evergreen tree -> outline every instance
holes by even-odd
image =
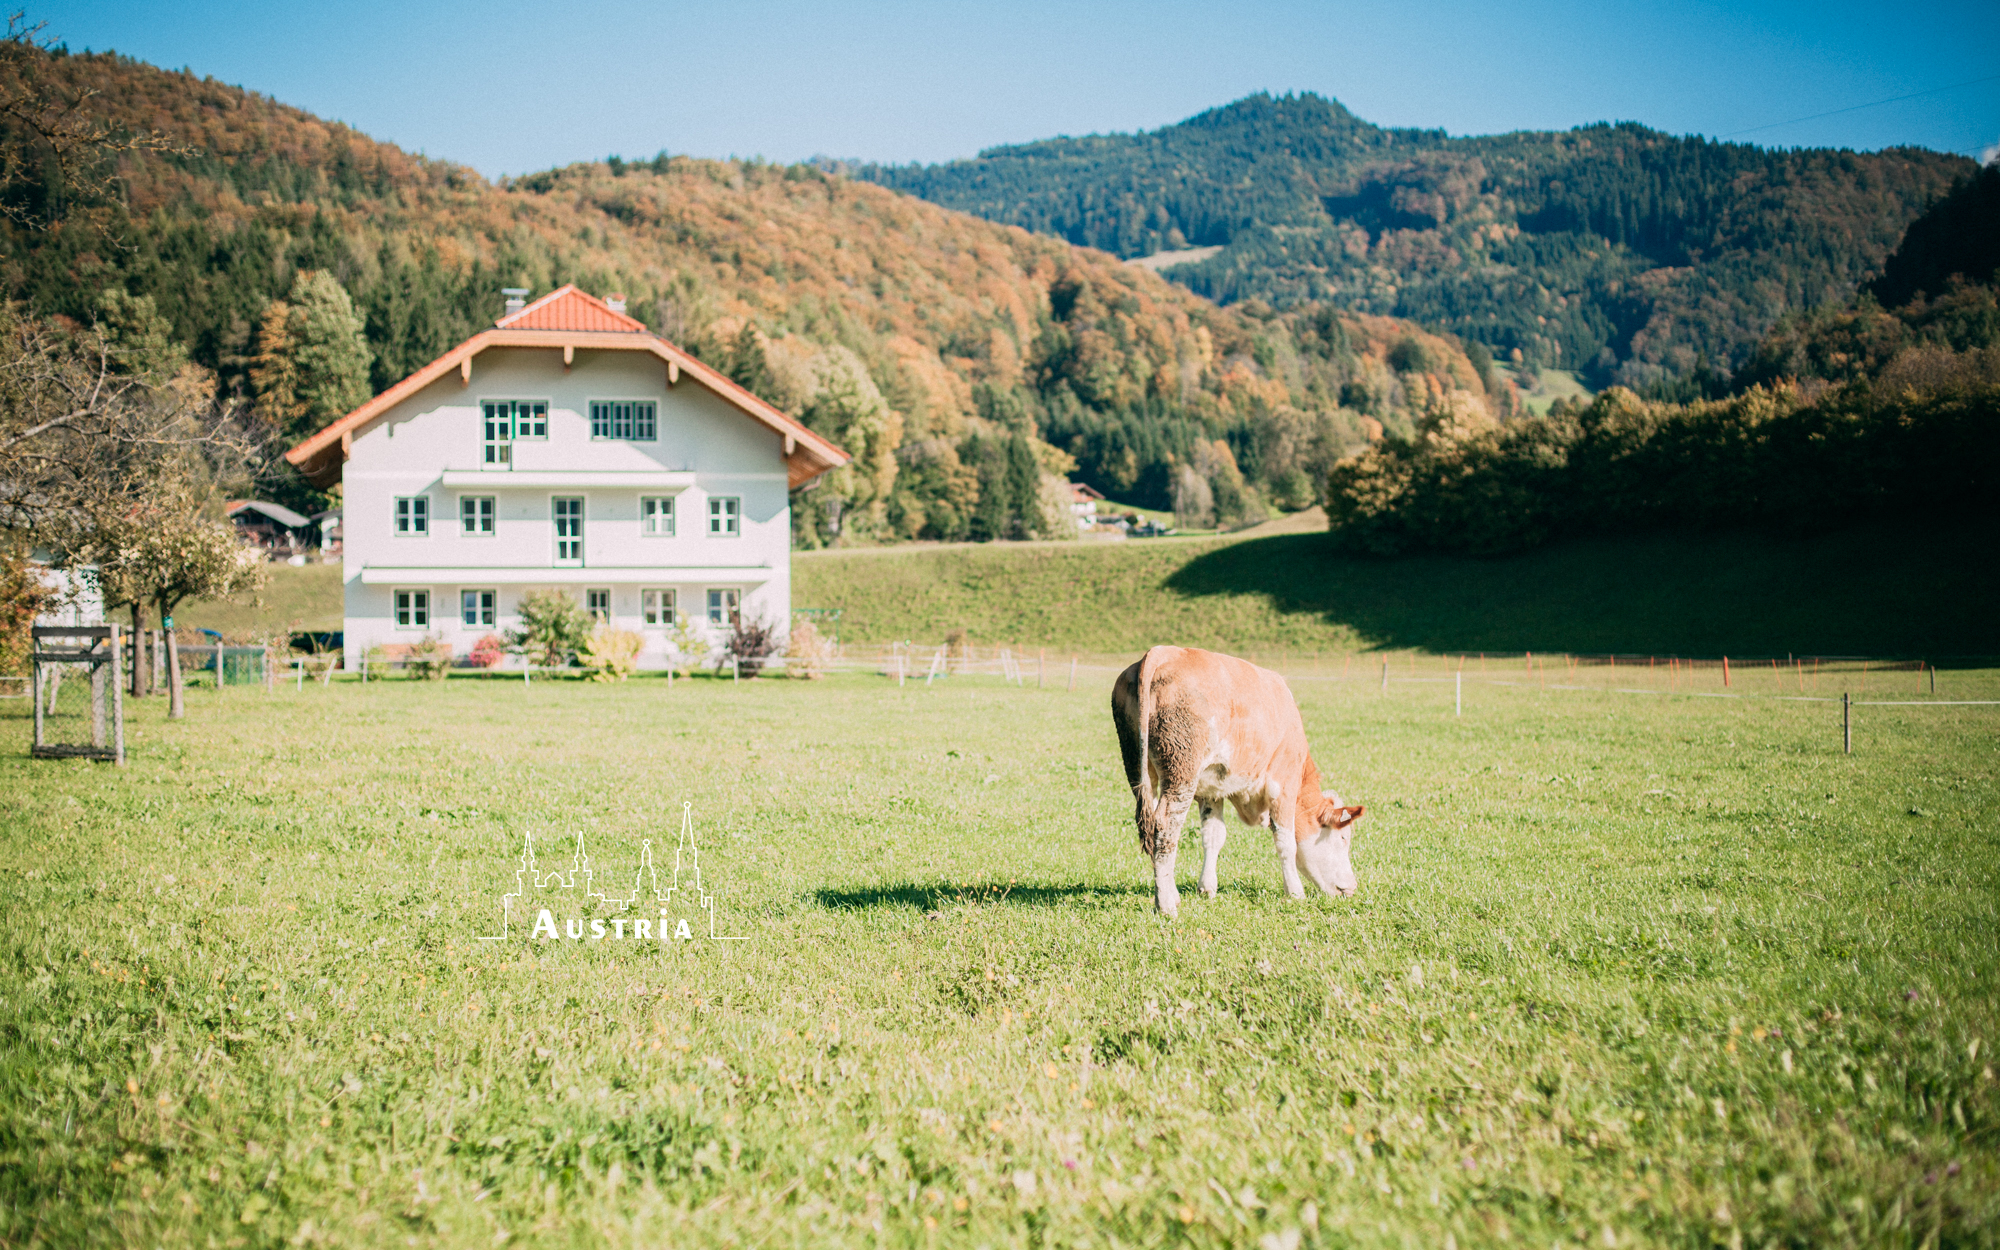
[[[1022,539],[1035,537],[1039,522],[1040,470],[1028,439],[1017,431],[1008,440],[1005,466],[1004,491],[1008,514],[1005,527],[1009,536]]]
[[[153,296],[132,296],[116,287],[101,291],[97,304],[98,325],[120,370],[131,374],[148,374],[160,379],[170,378],[189,362],[187,350],[174,336],[171,324],[158,313]]]
[[[363,324],[345,290],[324,270],[301,273],[292,285],[289,301],[272,301],[261,316],[251,374],[257,410],[269,426],[289,438],[302,438],[359,406],[370,396],[369,369],[374,355],[365,341]]]
[[[369,370],[374,356],[366,341],[362,319],[356,313],[347,291],[324,270],[301,273],[290,291],[293,348],[297,371],[297,396],[305,426],[293,431],[302,437],[358,407],[370,397]]]
[[[769,402],[776,390],[765,353],[762,340],[754,324],[747,321],[735,336],[728,353],[726,372],[731,379],[755,395]]]

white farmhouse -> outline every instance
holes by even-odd
[[[521,596],[533,589],[562,588],[612,626],[645,634],[641,663],[663,664],[666,632],[685,615],[720,641],[737,613],[789,625],[790,491],[848,460],[841,450],[625,315],[622,307],[566,286],[528,305],[511,299],[507,316],[290,450],[286,457],[320,488],[342,484],[346,654],[353,665],[367,647],[439,635],[462,655],[482,637],[514,626]]]

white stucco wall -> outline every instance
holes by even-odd
[[[788,626],[790,530],[786,468],[781,437],[687,376],[669,388],[662,362],[644,351],[579,351],[566,373],[559,349],[490,349],[474,359],[469,386],[455,372],[398,405],[354,435],[343,472],[345,639],[350,666],[369,645],[413,642],[430,631],[464,654],[482,636],[516,627],[519,598],[530,589],[559,585],[584,603],[586,589],[610,589],[613,626],[647,634],[642,663],[664,663],[663,632],[641,620],[641,591],[673,588],[681,612],[705,621],[708,589],[737,588],[746,613]],[[550,421],[546,439],[515,442],[509,468],[483,466],[482,400],[547,400]],[[595,399],[651,399],[659,405],[655,441],[591,439],[588,404]],[[553,501],[558,496],[584,498],[584,552],[580,567],[557,566]],[[675,499],[675,534],[669,538],[641,534],[640,496],[669,495]],[[497,501],[496,532],[490,536],[461,533],[460,498],[488,494]],[[430,628],[397,627],[392,610],[398,588],[430,591]],[[733,538],[707,535],[708,501],[716,495],[741,499],[741,533]],[[460,618],[461,590],[496,590],[499,618],[494,625],[465,625]],[[395,533],[397,498],[424,497],[429,505],[429,533],[419,537]],[[636,486],[590,476],[641,473],[691,473],[669,485]],[[559,484],[518,484],[536,472],[583,475]],[[445,474],[477,474],[476,485],[445,485]]]

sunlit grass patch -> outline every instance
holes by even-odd
[[[1295,681],[1319,760],[1341,794],[1370,808],[1355,848],[1362,892],[1343,902],[1283,898],[1267,834],[1232,825],[1218,899],[1199,900],[1185,854],[1182,920],[1153,917],[1100,677],[1073,695],[953,676],[928,689],[850,673],[822,683],[387,683],[206,694],[174,725],[149,700],[133,710],[128,770],[27,761],[20,714],[1,722],[0,1182],[6,1239],[17,1244],[716,1244],[1301,1244],[1979,1244],[1994,1225],[1996,867],[1994,709],[1873,709],[1859,754],[1842,756],[1830,705],[1483,686],[1455,719],[1448,685]],[[626,871],[643,836],[668,844],[691,803],[708,881],[736,943],[485,942],[527,835],[554,849],[580,831],[602,872]]]

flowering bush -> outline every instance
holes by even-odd
[[[589,671],[592,680],[605,682],[626,680],[636,669],[636,659],[643,646],[643,636],[635,632],[626,630],[601,629],[586,639],[578,657]]]
[[[495,668],[504,660],[506,653],[506,643],[498,634],[490,633],[476,641],[468,658],[471,665],[481,668]]]

